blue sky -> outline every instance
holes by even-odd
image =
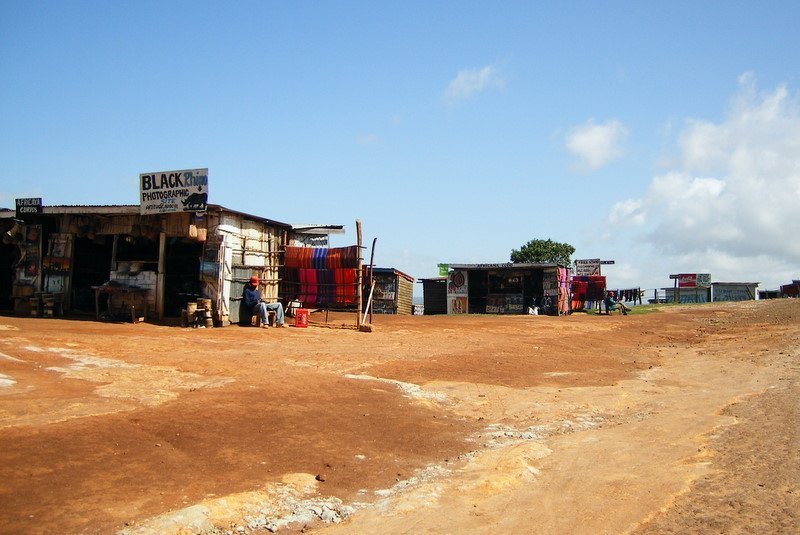
[[[758,281],[767,289],[800,277],[800,47],[798,2],[168,2],[0,2],[0,206],[12,207],[16,197],[42,197],[45,204],[138,204],[138,173],[208,167],[210,203],[289,223],[344,224],[348,232],[333,245],[355,243],[354,219],[362,220],[365,243],[377,237],[376,264],[401,270],[417,278],[437,276],[437,263],[507,262],[511,250],[537,237],[569,243],[576,248],[575,258],[615,259],[604,271],[611,287],[668,287],[670,273],[710,272],[715,281]]]

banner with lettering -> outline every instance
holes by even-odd
[[[575,260],[575,276],[598,276],[601,274],[601,270],[600,266],[602,262],[599,258],[595,259],[585,259]]]
[[[43,213],[42,200],[41,198],[19,198],[15,199],[16,207],[16,219],[23,219],[27,216],[40,214]]]
[[[208,196],[208,168],[145,173],[139,175],[140,193],[140,214],[156,214],[180,212],[204,212],[207,206]]]

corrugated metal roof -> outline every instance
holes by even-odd
[[[302,234],[318,234],[322,233],[327,234],[345,234],[344,225],[323,225],[301,224],[293,224],[291,231]]]
[[[448,264],[451,269],[519,269],[544,268],[559,267],[559,264],[553,263],[512,263],[507,263],[463,264],[456,264],[452,263]]]
[[[374,267],[373,270],[374,273],[390,273],[397,274],[413,282],[413,277],[410,276],[394,268],[382,268]],[[364,266],[367,267],[369,266]]]
[[[139,214],[140,209],[139,205],[46,205],[41,208],[44,215],[53,214],[99,214],[122,215],[134,215]],[[211,211],[232,213],[246,218],[262,222],[269,225],[291,229],[292,225],[290,224],[226,208],[220,205],[208,204],[206,213]],[[16,214],[15,210],[4,210],[0,212],[0,217],[12,217]]]

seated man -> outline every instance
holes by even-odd
[[[614,311],[619,307],[619,309],[624,316],[631,309],[625,305],[621,301],[617,301],[614,291],[609,291],[604,299],[604,303],[606,307],[606,313],[609,314]]]
[[[261,319],[261,326],[266,329],[269,325],[268,320],[268,310],[275,310],[275,327],[284,327],[284,311],[281,302],[269,303],[262,301],[258,290],[259,280],[257,276],[252,276],[248,284],[244,287],[242,296],[245,308],[253,314],[259,314]]]

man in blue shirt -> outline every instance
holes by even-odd
[[[261,326],[265,328],[269,327],[268,318],[268,311],[271,310],[275,311],[275,327],[284,327],[284,310],[281,302],[269,303],[262,301],[258,288],[259,280],[257,276],[252,276],[249,282],[244,288],[242,295],[243,300],[246,310],[250,310],[252,314],[259,314],[261,319]]]

